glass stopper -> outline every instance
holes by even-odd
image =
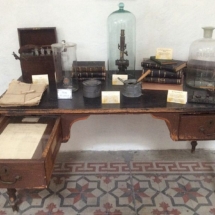
[[[212,38],[213,31],[215,28],[213,27],[203,27],[204,33],[204,38]]]
[[[119,3],[119,9],[122,10],[124,9],[124,3]]]

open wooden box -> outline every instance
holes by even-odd
[[[47,28],[18,28],[18,35],[20,48],[19,51],[20,57],[14,55],[16,59],[20,60],[23,81],[27,83],[32,83],[32,75],[48,74],[49,84],[51,85],[55,85],[55,70],[53,58],[51,50],[51,44],[55,43],[57,42],[56,29],[55,27],[49,27]]]

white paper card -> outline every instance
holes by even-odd
[[[105,104],[112,103],[116,103],[116,104],[120,103],[120,91],[102,91],[102,103]]]
[[[32,75],[32,83],[37,84],[41,83],[46,84],[48,85],[49,83],[48,74],[44,74],[42,75]]]
[[[157,48],[156,53],[156,59],[173,60],[172,59],[173,53],[172,55],[173,51],[171,48]]]
[[[186,104],[187,102],[187,92],[185,91],[169,90],[168,91],[167,98],[167,102],[171,102],[175,103]]]
[[[57,89],[58,100],[59,99],[72,99],[72,89]]]
[[[47,124],[43,124],[35,123],[37,124],[21,123],[11,123],[6,126],[6,127],[0,136],[0,159],[31,159],[34,154],[35,150],[36,150],[45,130],[47,126]]]
[[[112,85],[123,85],[123,82],[118,79],[119,78],[123,80],[124,81],[128,79],[128,75],[123,75],[113,74],[112,77]]]

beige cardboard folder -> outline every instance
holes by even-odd
[[[9,84],[8,90],[0,97],[0,105],[1,107],[16,106],[31,106],[38,105],[45,90],[47,86],[47,84],[29,84],[14,80]]]

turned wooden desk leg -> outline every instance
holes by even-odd
[[[18,207],[16,203],[16,198],[17,200],[16,193],[16,189],[12,188],[8,188],[7,191],[7,193],[9,197],[9,201],[13,210],[14,211],[18,211]]]
[[[192,153],[194,153],[197,145],[198,144],[197,141],[191,141],[191,147],[192,145],[191,152]]]

